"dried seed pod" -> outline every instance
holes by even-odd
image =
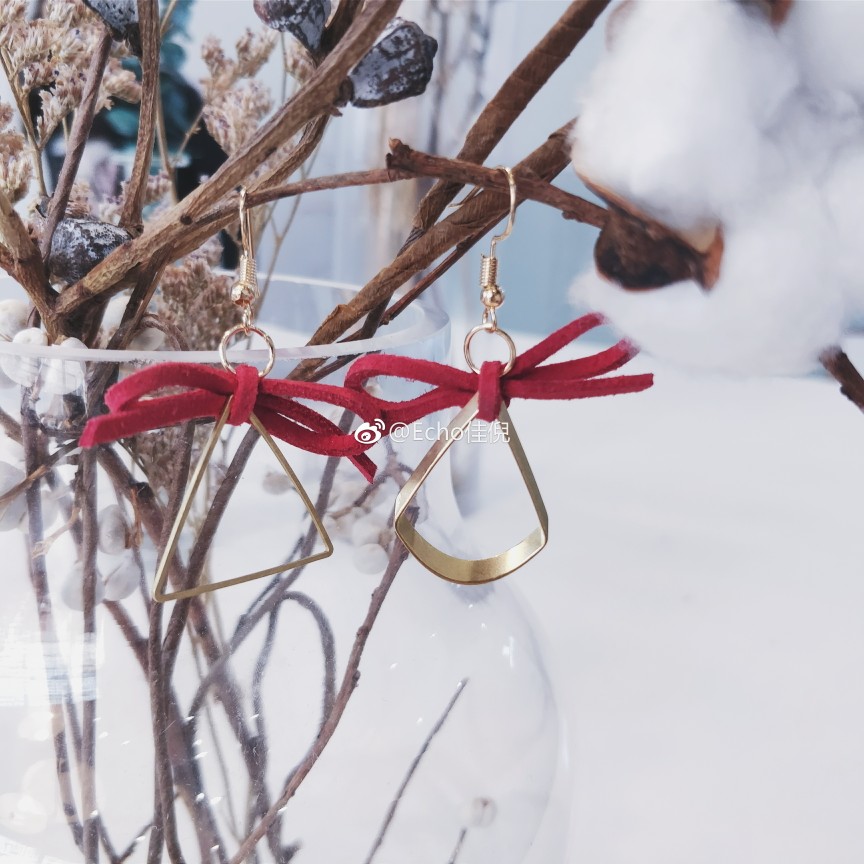
[[[98,525],[98,547],[104,553],[110,555],[120,555],[125,552],[129,545],[129,538],[127,525],[122,510],[119,505],[113,504],[102,509],[99,514]]]
[[[52,239],[51,249],[47,264],[53,281],[70,284],[81,279],[112,251],[132,237],[125,229],[107,223],[90,220],[66,218],[59,223]]]
[[[435,39],[425,34],[417,24],[397,17],[388,25],[372,48],[348,76],[353,89],[350,102],[357,107],[377,107],[424,93],[433,71],[433,62],[438,46]]]
[[[23,301],[18,299],[7,299],[0,302],[0,340],[11,341],[17,333],[26,328],[29,311],[27,304]]]
[[[75,611],[83,611],[84,605],[84,571],[81,562],[75,562],[68,570],[60,589],[60,596],[67,607]],[[94,600],[96,604],[101,603],[105,596],[105,589],[102,581],[97,575],[94,587]]]
[[[12,530],[18,527],[26,511],[26,499],[23,492],[0,506],[0,531]],[[0,462],[0,495],[4,495],[25,480],[25,474],[21,468],[5,462]]]
[[[104,598],[109,601],[120,601],[130,596],[138,587],[140,583],[140,570],[133,554],[127,551],[120,557],[115,566],[110,569],[104,577]]]
[[[133,52],[139,58],[142,54],[142,48],[139,23],[137,0],[84,0],[85,4],[99,16],[109,28],[114,38],[119,41],[126,41]]]
[[[330,14],[331,8],[330,0],[254,0],[254,8],[257,15],[268,27],[283,32],[289,32],[311,52],[315,52],[319,49],[325,24]]]

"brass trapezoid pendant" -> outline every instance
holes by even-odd
[[[505,551],[484,559],[463,559],[444,552],[422,537],[409,517],[408,508],[429,475],[451,446],[462,437],[479,412],[479,396],[475,395],[454,418],[444,432],[425,455],[397,495],[395,507],[395,530],[407,549],[430,571],[447,580],[461,584],[481,584],[499,579],[517,570],[543,549],[548,539],[548,516],[540,491],[506,407],[502,404],[497,420],[508,427],[508,442],[538,519],[538,526],[520,542]]]
[[[154,600],[161,602],[192,597],[263,577],[271,576],[331,556],[334,549],[332,542],[315,508],[298,478],[272,437],[254,414],[250,415],[249,422],[268,446],[300,497],[325,548],[319,552],[291,562],[215,582],[207,582],[176,590],[166,590],[171,562],[175,555],[181,534],[196,495],[230,412],[233,395],[228,400],[210,435],[199,459],[191,475],[166,545],[159,562],[152,594]]]

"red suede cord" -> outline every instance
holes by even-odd
[[[602,316],[592,313],[569,323],[517,357],[510,371],[502,375],[503,363],[490,360],[482,364],[478,374],[430,361],[386,355],[368,355],[355,361],[346,376],[345,387],[363,394],[366,381],[379,376],[390,376],[433,385],[433,389],[413,399],[397,402],[375,398],[380,418],[385,421],[385,433],[396,424],[408,424],[435,412],[455,406],[463,407],[475,394],[479,394],[479,419],[489,422],[497,418],[502,402],[508,405],[513,398],[552,400],[565,400],[639,392],[653,385],[653,375],[646,374],[599,377],[619,368],[638,352],[630,342],[623,341],[594,355],[540,366],[543,362],[589,330],[604,323]]]

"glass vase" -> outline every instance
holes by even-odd
[[[284,571],[182,602],[154,603],[152,582],[179,491],[214,425],[210,422],[156,431],[85,452],[76,443],[87,416],[101,412],[104,384],[145,366],[170,360],[220,365],[216,352],[78,350],[1,342],[0,522],[4,588],[0,614],[0,856],[22,862],[158,861],[367,862],[378,864],[516,864],[524,861],[539,829],[564,755],[555,700],[529,620],[506,584],[464,588],[441,581],[400,552],[391,527],[394,494],[428,444],[422,423],[412,440],[377,443],[371,452],[380,472],[371,486],[350,463],[278,445],[323,518],[335,548],[332,556],[298,568],[289,564],[322,546],[300,496],[274,456],[260,441],[240,461],[244,430],[226,426],[178,544],[180,560],[190,566],[215,499],[229,476],[237,481],[200,569],[204,581],[284,564]],[[444,361],[448,352],[449,326],[443,313],[418,302],[373,339],[308,348],[303,344],[332,307],[351,298],[351,287],[284,278],[270,286],[273,313],[263,321],[278,346],[273,376],[285,376],[299,363],[320,360],[334,368],[324,381],[341,383],[340,356],[381,351]],[[424,530],[444,535],[462,517],[444,472],[430,485]],[[263,365],[267,352],[239,346],[230,360]],[[389,399],[414,394],[409,384],[381,383]],[[342,413],[317,404],[336,423]]]

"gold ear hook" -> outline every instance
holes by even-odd
[[[253,316],[253,307],[260,294],[257,279],[257,266],[254,255],[254,237],[252,229],[251,215],[247,203],[247,188],[243,185],[240,189],[239,211],[240,235],[242,251],[238,265],[238,280],[233,287],[231,293],[232,301],[242,309],[242,315],[243,325],[247,333],[252,326]]]
[[[507,177],[510,195],[510,208],[508,221],[504,230],[501,234],[493,236],[490,243],[490,252],[488,256],[481,254],[481,301],[484,306],[481,328],[494,332],[498,330],[496,311],[503,303],[505,298],[503,289],[497,284],[498,260],[495,253],[498,242],[510,236],[514,227],[517,202],[517,190],[515,178],[511,169],[505,166],[497,166],[497,170],[503,171]]]

